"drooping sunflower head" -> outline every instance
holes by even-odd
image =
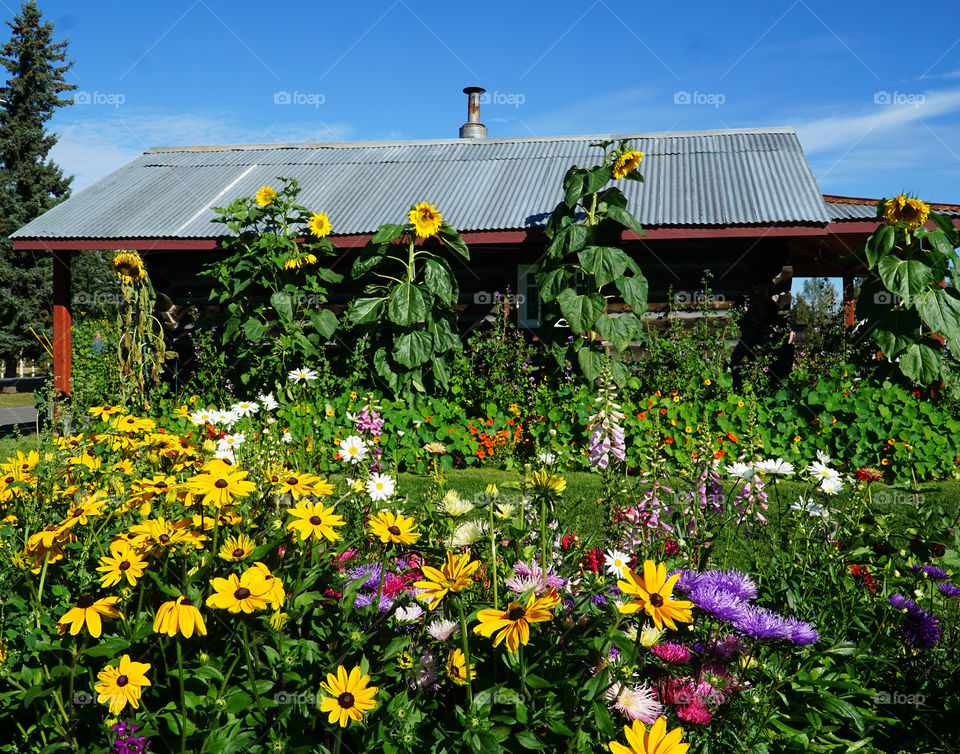
[[[323,238],[331,232],[332,228],[331,224],[325,212],[313,213],[309,219],[308,223],[308,227],[312,235],[318,238]]]
[[[277,192],[271,187],[267,185],[260,188],[257,192],[255,197],[257,204],[263,207],[267,206],[272,203],[277,195]]]
[[[414,227],[416,234],[419,238],[427,238],[436,234],[439,230],[443,221],[441,215],[433,206],[426,202],[423,202],[412,207],[409,213],[409,221]]]
[[[113,257],[112,264],[114,270],[122,282],[129,285],[132,285],[145,279],[146,275],[146,271],[141,258],[137,251],[133,251],[122,250]]]
[[[547,470],[540,470],[533,473],[530,478],[530,484],[533,489],[540,491],[546,491],[559,493],[566,489],[566,480],[559,476],[548,474]]]
[[[624,177],[636,169],[644,157],[644,153],[633,150],[628,150],[619,155],[614,164],[613,171],[613,178],[619,179]]]
[[[883,210],[886,225],[895,225],[901,222],[906,223],[908,230],[913,230],[923,225],[929,216],[930,209],[929,205],[918,199],[901,194],[885,202],[883,206]]]

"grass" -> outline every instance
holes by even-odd
[[[35,406],[35,397],[33,392],[26,393],[0,393],[0,408],[8,408],[26,406]]]
[[[36,435],[29,435],[22,437],[12,437],[0,438],[0,462],[5,461],[8,457],[15,456],[18,450],[25,453],[31,450],[40,450],[40,438]]]

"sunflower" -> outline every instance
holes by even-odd
[[[317,540],[325,538],[333,542],[341,538],[332,528],[345,525],[343,518],[335,513],[333,505],[328,509],[321,503],[302,502],[290,509],[288,513],[296,519],[288,524],[287,528],[298,533],[302,541],[312,537]]]
[[[441,215],[433,206],[426,202],[423,202],[412,207],[408,215],[409,221],[414,227],[416,234],[419,238],[427,238],[436,234],[439,230],[443,221]]]
[[[235,574],[231,574],[226,578],[215,578],[209,581],[215,592],[206,599],[206,606],[221,609],[226,609],[233,613],[243,612],[247,613],[267,608],[266,595],[270,588],[264,579],[262,572],[254,568],[250,568],[238,578]]]
[[[346,727],[350,719],[361,721],[365,714],[376,707],[374,700],[378,690],[376,686],[367,686],[371,676],[362,673],[360,667],[354,667],[348,674],[344,666],[339,665],[336,674],[328,673],[326,681],[320,684],[322,689],[331,695],[321,700],[320,712],[329,712],[329,720],[331,724],[338,722],[341,727]]]
[[[232,562],[242,561],[251,555],[255,548],[255,543],[245,533],[233,536],[227,537],[224,541],[223,545],[220,550],[219,555],[222,559]]]
[[[566,488],[566,481],[562,477],[554,475],[550,475],[544,470],[540,470],[532,473],[529,481],[532,488],[536,490],[554,492],[563,492]]]
[[[114,256],[112,263],[113,268],[122,283],[130,285],[143,280],[146,276],[146,272],[140,255],[135,251],[129,251],[123,250]]]
[[[321,478],[308,474],[303,474],[295,472],[285,472],[280,474],[275,483],[281,492],[289,493],[294,500],[307,495],[329,494],[329,492],[323,493],[318,493],[314,486],[315,482],[322,482]],[[332,486],[329,491],[332,492]]]
[[[231,504],[235,498],[247,497],[256,487],[254,483],[246,480],[247,472],[243,470],[234,470],[224,463],[215,469],[207,465],[204,472],[189,479],[186,483],[187,488],[196,495],[202,496],[202,502],[212,504],[218,508]],[[210,467],[210,474],[205,470]]]
[[[284,270],[299,269],[306,265],[312,265],[317,263],[317,259],[315,255],[311,254],[305,254],[286,260],[283,265]]]
[[[58,633],[62,634],[66,632],[68,628],[71,635],[77,635],[85,623],[92,638],[99,638],[102,633],[102,624],[101,617],[108,620],[124,617],[115,607],[119,600],[119,597],[107,597],[95,600],[91,595],[81,595],[77,601],[76,606],[68,610],[58,621]]]
[[[662,629],[665,623],[671,630],[677,630],[675,621],[692,622],[692,601],[673,601],[672,596],[672,589],[681,576],[678,572],[668,579],[666,575],[666,565],[662,563],[657,564],[652,560],[646,560],[644,564],[642,577],[630,569],[624,569],[626,580],[618,581],[617,585],[622,592],[637,599],[619,607],[619,612],[629,614],[644,610],[652,619],[658,629]]]
[[[883,206],[886,225],[895,225],[900,222],[907,223],[907,230],[913,230],[923,225],[929,216],[930,206],[919,199],[907,197],[906,195],[901,195],[886,201]]]
[[[151,664],[131,661],[129,654],[124,654],[117,667],[109,665],[97,674],[100,682],[95,685],[95,689],[98,693],[97,702],[109,702],[109,709],[112,714],[116,715],[120,713],[128,703],[135,709],[139,708],[139,702],[143,687],[151,684],[144,674],[150,669]]]
[[[471,561],[469,552],[458,555],[448,550],[446,560],[439,570],[429,566],[422,566],[422,572],[426,579],[415,582],[414,587],[425,591],[418,595],[418,599],[425,601],[430,600],[429,610],[434,610],[448,592],[459,592],[471,585],[472,581],[470,577],[480,566],[480,561]]]
[[[474,629],[475,633],[488,637],[498,631],[493,643],[495,647],[505,640],[509,651],[516,654],[520,644],[527,644],[529,640],[529,624],[533,622],[542,622],[551,620],[553,616],[551,611],[559,602],[559,596],[552,591],[538,598],[534,593],[530,595],[525,606],[511,601],[505,611],[490,609],[480,610],[477,615],[479,623]]]
[[[127,540],[116,540],[110,544],[110,555],[102,557],[100,561],[101,565],[96,570],[104,573],[100,580],[101,586],[107,588],[115,585],[125,578],[130,586],[135,586],[139,578],[143,576],[144,570],[147,564],[135,548]]]
[[[626,176],[630,173],[635,170],[644,157],[644,153],[633,150],[629,150],[622,153],[615,162],[613,169],[613,178],[620,179]]]
[[[92,407],[87,411],[93,416],[99,418],[103,421],[106,422],[111,415],[123,412],[123,407],[114,405],[109,407],[99,406]]]
[[[264,594],[264,598],[270,605],[274,611],[278,611],[282,606],[286,595],[281,579],[273,575],[265,563],[258,561],[251,566],[251,570],[258,571],[263,580],[267,591]]]
[[[155,422],[151,419],[122,414],[113,418],[109,424],[110,427],[119,431],[130,433],[150,432],[154,430],[156,426]]]
[[[272,203],[277,195],[277,192],[271,187],[267,185],[262,187],[257,191],[255,196],[257,204],[263,207],[267,206]]]
[[[685,754],[690,744],[680,743],[683,732],[682,728],[675,728],[667,734],[666,729],[667,722],[665,717],[659,717],[648,731],[645,725],[638,720],[634,720],[632,726],[625,724],[624,729],[628,747],[614,741],[609,742],[609,748],[612,754]]]
[[[415,531],[415,525],[412,517],[405,517],[401,515],[396,515],[389,511],[384,511],[370,518],[370,533],[384,543],[411,545],[415,543],[421,534]]]
[[[135,547],[147,549],[154,547],[169,549],[188,540],[188,535],[182,526],[176,525],[162,517],[148,519],[139,524],[130,527],[129,532],[133,536],[130,540]]]
[[[475,677],[474,664],[470,663],[469,676],[466,666],[466,660],[464,654],[461,649],[455,649],[449,653],[445,667],[448,677],[457,685],[467,685],[468,681],[472,681]]]
[[[188,597],[182,596],[174,600],[165,602],[158,608],[152,630],[157,633],[164,633],[172,637],[179,632],[186,638],[190,638],[195,632],[200,636],[207,635],[207,629],[201,614]]]
[[[331,224],[325,212],[313,213],[308,220],[308,227],[312,235],[318,238],[323,238],[329,234],[332,229]]]

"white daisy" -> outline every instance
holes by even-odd
[[[361,461],[367,454],[368,450],[362,438],[358,436],[353,435],[340,442],[341,455],[345,461],[355,465]]]
[[[604,554],[606,571],[611,576],[615,576],[620,579],[624,579],[623,570],[628,564],[629,556],[622,552],[614,549],[615,550],[609,550]]]
[[[556,460],[556,454],[549,452],[542,452],[538,454],[538,459],[546,466],[550,466],[554,464]]]
[[[231,411],[239,417],[251,416],[259,411],[259,406],[257,403],[248,401],[242,401],[235,404],[231,407]]]
[[[215,410],[210,408],[206,408],[196,411],[189,415],[190,421],[198,426],[212,423]]]
[[[368,494],[374,502],[382,501],[386,500],[394,494],[395,490],[395,482],[390,476],[385,474],[373,473],[366,483],[365,487]]]
[[[450,490],[445,495],[441,503],[441,509],[448,515],[452,517],[458,517],[466,514],[473,510],[475,506],[469,501],[464,499],[454,490]]]
[[[768,459],[756,463],[754,467],[755,471],[762,475],[767,474],[786,476],[792,475],[795,470],[793,465],[785,461],[781,457],[774,460]]]
[[[829,464],[833,461],[830,455],[822,451],[818,450],[816,453],[817,459],[823,464]]]
[[[228,461],[232,464],[236,463],[233,447],[220,447],[219,444],[217,449],[214,453],[214,457],[223,460]]]
[[[825,511],[823,507],[811,499],[806,499],[802,497],[790,506],[791,509],[807,513],[811,516],[825,516]]]
[[[311,369],[304,367],[290,371],[288,378],[289,380],[295,383],[299,383],[305,381],[312,381],[318,379],[318,373]]]
[[[242,432],[230,435],[226,435],[218,441],[218,449],[230,448],[232,449],[242,444],[245,440],[245,436]]]
[[[831,468],[825,464],[819,461],[815,461],[806,468],[806,471],[818,480],[827,479],[839,478],[839,472]]]
[[[293,442],[292,434],[288,430],[284,430],[281,436],[281,441],[288,444]]]
[[[427,631],[432,637],[438,641],[444,641],[459,632],[459,623],[448,619],[442,618],[431,622],[427,627]]]
[[[222,425],[229,429],[239,420],[240,416],[235,412],[231,410],[225,411],[217,410],[212,412],[211,423]]]
[[[749,480],[753,475],[753,467],[749,464],[740,462],[736,462],[725,467],[727,473],[732,477],[743,480]]]
[[[280,406],[272,394],[261,394],[257,395],[260,402],[266,410],[275,410]]]
[[[823,479],[820,484],[820,489],[827,494],[831,495],[835,495],[841,491],[845,486],[842,479],[839,475],[834,478]]]

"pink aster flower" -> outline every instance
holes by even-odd
[[[696,698],[690,704],[677,708],[677,717],[686,722],[699,725],[706,725],[710,723],[714,715],[710,711],[702,699]]]
[[[683,645],[670,642],[665,642],[651,647],[651,651],[659,658],[671,664],[682,664],[690,658],[691,654],[688,648]]]

